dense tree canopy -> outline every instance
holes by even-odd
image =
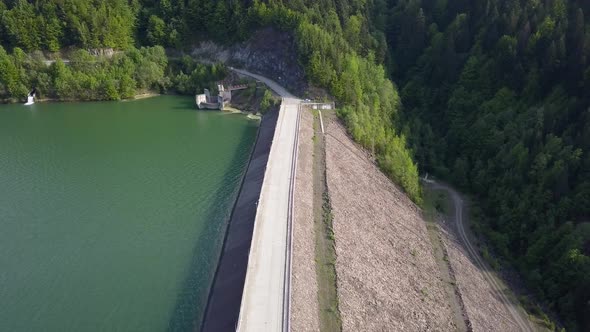
[[[590,80],[590,7],[586,1],[549,0],[545,1],[486,0],[479,1],[399,0],[388,2],[387,40],[391,48],[392,72],[401,85],[405,130],[418,162],[425,170],[437,173],[476,195],[488,215],[482,227],[497,251],[516,265],[538,295],[560,314],[569,330],[587,330],[590,326],[590,158],[590,94],[588,90]]]
[[[36,88],[38,98],[45,98],[57,100],[115,100],[132,98],[140,91],[172,91],[182,94],[192,95],[206,87],[212,87],[216,81],[224,78],[227,73],[225,66],[218,64],[208,65],[197,63],[190,56],[169,62],[162,46],[130,48],[111,57],[99,57],[91,55],[88,51],[79,49],[71,53],[68,66],[61,59],[47,65],[42,54],[38,52],[28,55],[18,47],[10,54],[0,46],[0,100],[23,99],[32,87]]]
[[[521,272],[531,289],[560,316],[568,330],[590,330],[590,62],[590,2],[583,0],[297,0],[10,0],[0,2],[0,99],[25,96],[29,88],[36,85],[42,95],[60,99],[116,99],[129,97],[139,90],[149,89],[170,90],[190,94],[226,74],[222,65],[201,65],[188,58],[168,62],[163,48],[184,48],[200,40],[213,39],[224,44],[242,40],[258,27],[271,25],[294,34],[299,55],[309,80],[326,89],[339,100],[340,112],[354,138],[374,154],[381,168],[417,202],[421,200],[418,171],[433,172],[476,196],[486,215],[480,226],[494,248]],[[58,61],[47,68],[38,50],[54,52],[65,49],[83,49],[73,52],[70,66]],[[112,48],[118,52],[111,58],[92,56],[93,49]]]
[[[63,47],[74,46],[85,48],[125,48],[133,45],[133,31],[135,23],[135,17],[134,8],[125,0],[59,0],[46,1],[8,0],[0,4],[0,40],[5,48],[18,47],[26,51],[41,50],[57,51]]]
[[[21,98],[27,95],[31,88],[35,87],[38,92],[38,97],[62,100],[114,100],[133,97],[138,90],[157,90],[164,89],[170,86],[169,79],[164,75],[167,65],[167,60],[163,47],[154,47],[137,49],[131,48],[127,52],[117,54],[110,58],[92,56],[87,50],[77,50],[70,55],[70,63],[67,67],[62,60],[57,60],[49,66],[46,65],[42,54],[36,53],[27,56],[20,48],[15,48],[10,55],[0,45],[0,99]]]

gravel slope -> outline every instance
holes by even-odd
[[[327,125],[326,149],[328,186],[334,215],[334,228],[337,258],[336,266],[340,309],[344,331],[451,331],[455,329],[452,319],[452,314],[432,251],[425,224],[418,209],[370,160],[364,151],[354,144],[339,123],[332,119]]]
[[[319,331],[318,303],[315,255],[313,203],[313,119],[313,115],[308,111],[302,111],[301,116],[298,159],[296,172],[293,232],[292,290],[291,299],[291,325],[292,331]]]
[[[455,272],[455,277],[464,302],[466,310],[474,331],[496,331],[500,332],[521,331],[521,330],[512,319],[510,312],[505,307],[493,290],[486,281],[482,273],[469,257],[454,235],[447,231],[442,231],[442,238],[447,250],[449,256],[449,260]]]

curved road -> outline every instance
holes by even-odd
[[[237,69],[229,66],[229,69],[239,74],[251,77],[256,79],[264,83],[274,91],[280,96],[284,98],[289,98],[296,99],[298,98],[290,93],[283,87],[276,82],[268,78],[249,72],[245,70]]]
[[[522,331],[532,332],[533,330],[525,313],[506,296],[505,291],[506,287],[503,287],[496,277],[492,273],[479,255],[475,247],[470,240],[465,229],[465,223],[463,219],[463,212],[464,202],[460,195],[452,188],[444,184],[439,183],[433,180],[423,179],[432,189],[441,190],[448,192],[452,199],[455,210],[455,221],[460,238],[468,252],[484,276],[485,280],[494,291],[513,318],[513,323]]]

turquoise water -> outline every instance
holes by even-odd
[[[191,330],[202,315],[225,228],[257,131],[258,123],[242,116],[196,111],[191,98],[164,96],[139,101],[88,103],[44,103],[26,107],[21,105],[0,105],[0,331],[146,331]]]

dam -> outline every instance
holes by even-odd
[[[289,331],[291,232],[294,180],[298,143],[298,128],[300,113],[300,101],[275,82],[264,77],[241,70],[232,69],[241,74],[253,77],[263,82],[283,98],[278,114],[267,115],[263,118],[255,150],[229,224],[219,265],[209,297],[209,301],[201,329],[205,331]],[[251,201],[253,196],[257,202]]]

